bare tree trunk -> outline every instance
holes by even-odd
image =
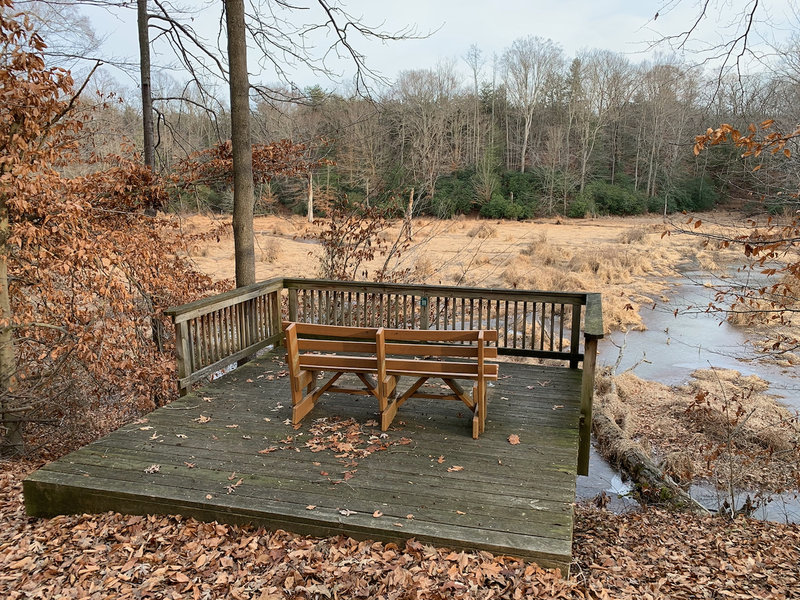
[[[255,283],[255,258],[253,225],[254,191],[252,161],[252,147],[250,127],[249,86],[244,5],[243,0],[225,0],[230,80],[231,117],[234,193],[233,226],[235,253],[235,272],[237,288]]]
[[[13,336],[13,329],[11,321],[12,316],[8,283],[8,238],[10,234],[10,225],[5,193],[0,198],[0,456],[6,457],[21,454],[24,448],[21,425],[18,414],[9,411],[15,407],[11,405],[10,396],[14,386],[14,374],[16,366]]]
[[[411,191],[409,195],[409,198],[405,215],[405,220],[404,227],[406,231],[406,235],[408,240],[413,240],[412,223],[413,208],[414,196],[414,188],[411,188]]]
[[[137,0],[137,22],[139,42],[140,64],[140,79],[142,103],[143,141],[143,152],[145,165],[153,171],[155,167],[154,146],[155,146],[154,137],[153,110],[151,84],[151,67],[148,24],[147,0]]]
[[[532,114],[530,118],[526,113],[524,124],[524,128],[523,141],[521,150],[520,167],[520,173],[524,173],[525,171],[526,156],[529,137],[531,127],[532,123]]]
[[[313,204],[314,200],[313,189],[313,175],[311,171],[309,171],[308,176],[308,195],[307,214],[307,218],[309,223],[313,223],[314,217],[314,213]]]

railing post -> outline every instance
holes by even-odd
[[[588,475],[591,444],[592,419],[594,384],[598,338],[592,335],[586,335],[584,343],[584,354],[581,389],[581,414],[579,436],[578,469],[578,475]]]
[[[298,304],[297,306],[298,298],[297,288],[289,288],[288,291],[288,305],[289,321],[296,322],[297,320]]]
[[[189,344],[189,329],[188,327],[189,321],[182,321],[175,324],[176,340],[175,344],[177,365],[178,391],[180,396],[185,396],[189,391],[192,385],[184,385],[180,382],[192,373],[191,362],[191,354]]]
[[[270,294],[269,297],[271,301],[271,326],[269,330],[272,335],[274,335],[282,331],[281,306],[281,291],[279,290]]]

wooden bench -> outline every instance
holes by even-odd
[[[497,332],[493,330],[417,330],[334,326],[291,322],[284,325],[293,406],[292,419],[295,425],[311,410],[324,392],[333,391],[374,396],[378,400],[382,431],[387,430],[401,405],[411,397],[461,400],[473,413],[472,432],[475,439],[485,428],[488,381],[498,379],[498,366],[485,361],[497,357],[497,348],[488,344],[497,341]],[[451,393],[428,393],[420,390],[429,378],[439,378],[447,385]],[[364,386],[359,388],[335,386],[344,373],[355,374]],[[398,391],[398,383],[403,376],[414,378],[413,383],[403,392]],[[466,393],[457,380],[474,381],[471,395]],[[332,374],[327,380],[317,380],[320,371]]]

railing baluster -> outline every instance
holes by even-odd
[[[507,349],[509,347],[508,343],[509,319],[509,309],[508,311],[509,303],[507,299],[504,303],[504,345]]]
[[[522,329],[521,337],[522,345],[522,349],[526,349],[527,324],[528,314],[527,310],[527,306],[528,302],[524,300],[523,305],[522,314],[523,312]]]
[[[221,317],[223,341],[223,352],[225,356],[229,356],[231,354],[230,337],[229,311],[229,307],[224,307],[221,311]]]
[[[541,340],[540,347],[543,351],[545,347],[544,340],[545,342],[546,318],[546,304],[542,303],[541,323],[540,324],[541,329],[540,336]]]
[[[517,302],[513,300],[513,314],[512,337],[512,347],[516,349],[517,348],[518,326],[518,309]]]
[[[222,342],[222,327],[220,311],[215,311],[212,313],[213,317],[213,329],[214,351],[214,363],[223,357]]]
[[[555,320],[555,304],[551,302],[550,307],[550,328],[549,326],[550,337],[549,350],[552,351],[554,350],[554,344]]]
[[[207,314],[202,318],[201,323],[202,332],[201,337],[203,348],[203,361],[204,367],[212,362],[210,342],[210,338],[209,315]]]

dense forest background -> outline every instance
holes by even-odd
[[[587,215],[708,210],[721,203],[740,207],[765,202],[769,211],[785,210],[787,182],[798,181],[794,160],[773,161],[768,153],[742,161],[740,150],[725,144],[695,157],[691,150],[695,137],[711,125],[728,123],[744,131],[749,124],[774,118],[777,129],[791,130],[798,121],[800,63],[795,50],[787,50],[777,69],[756,74],[724,76],[664,58],[636,63],[622,54],[590,49],[570,58],[551,40],[533,37],[513,41],[503,56],[488,60],[475,45],[459,60],[442,61],[437,68],[405,71],[370,97],[314,86],[302,90],[273,88],[269,98],[253,93],[252,132],[254,145],[285,139],[305,145],[307,157],[322,165],[313,169],[316,207],[324,212],[325,202],[345,196],[355,203],[404,209],[412,193],[416,212],[444,218],[476,212],[485,217],[518,219],[557,214],[580,218]],[[189,156],[230,138],[230,119],[224,87],[180,83],[162,74],[154,78],[154,106],[156,113],[156,165],[161,174],[172,173]],[[141,112],[134,93],[121,95],[106,81],[105,103],[86,130],[91,148],[115,151],[123,138],[141,147]],[[305,214],[308,178],[284,176],[263,183],[257,190],[256,212],[270,212],[282,207]],[[229,211],[233,205],[230,185],[223,182],[173,194],[172,211]]]

